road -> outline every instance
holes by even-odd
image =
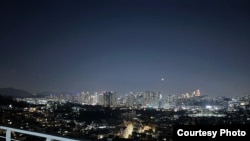
[[[123,133],[123,138],[129,138],[130,134],[131,136],[133,131],[133,127],[134,127],[132,122],[127,122],[127,126]]]

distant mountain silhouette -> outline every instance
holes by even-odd
[[[47,91],[43,91],[45,92],[40,92],[35,95],[42,97],[41,96],[45,97],[43,96],[48,96],[55,95],[53,96],[62,95],[68,95],[68,94],[72,95],[75,93],[69,92],[57,92]]]
[[[34,97],[35,96],[31,93],[27,91],[19,89],[11,88],[11,87],[9,88],[0,88],[0,95],[5,96],[10,96],[18,98],[30,97]]]
[[[57,92],[47,91],[36,93],[34,94],[25,90],[18,89],[10,87],[8,88],[0,88],[0,95],[5,96],[11,96],[17,98],[28,98],[26,97],[32,98],[30,97],[35,98],[37,98],[49,96],[54,95],[54,96],[61,95],[73,95],[76,93],[68,92]]]

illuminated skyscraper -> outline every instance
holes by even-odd
[[[195,94],[197,95],[195,96],[200,96],[200,91],[201,90],[197,89]]]
[[[104,105],[104,95],[105,94],[101,93],[97,95],[97,104],[100,105]]]

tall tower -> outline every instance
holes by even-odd
[[[198,88],[196,91],[196,96],[200,96],[200,90]]]
[[[107,107],[112,106],[116,106],[117,98],[116,93],[114,92],[105,92],[103,96],[104,100],[104,106],[109,106]]]

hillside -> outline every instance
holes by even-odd
[[[31,93],[27,91],[19,89],[11,88],[0,88],[0,95],[6,96],[10,96],[18,98],[28,97],[32,97],[35,96]]]

